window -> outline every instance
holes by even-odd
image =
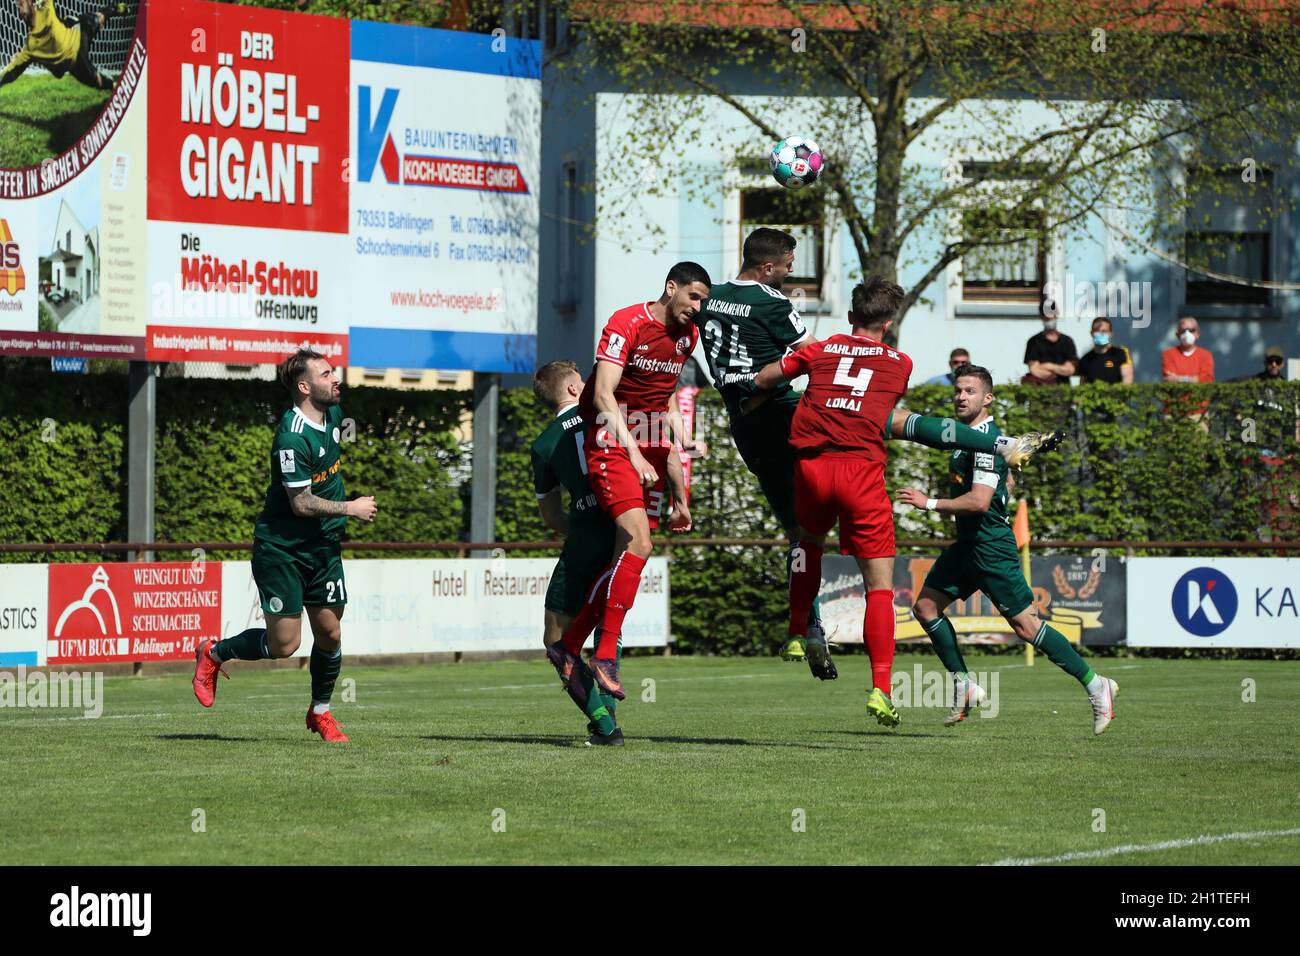
[[[996,207],[985,207],[966,211],[962,217],[962,237],[968,241],[989,243],[972,248],[962,257],[962,277],[963,299],[967,301],[995,301],[1037,303],[1042,301],[1045,280],[1047,243],[1043,215],[1037,211],[1010,214]]]
[[[822,201],[815,193],[781,188],[769,189],[743,189],[740,194],[740,248],[746,235],[755,228],[762,226],[780,229],[793,235],[797,241],[793,270],[783,283],[783,290],[801,289],[811,298],[820,298],[824,276],[825,222]]]
[[[1250,281],[1267,281],[1271,279],[1271,249],[1272,213],[1269,204],[1271,193],[1271,174],[1258,170],[1256,183],[1242,182],[1240,169],[1197,171],[1188,178],[1193,199],[1185,220],[1185,259],[1190,264]],[[1223,281],[1187,269],[1186,300],[1189,304],[1269,305],[1270,289],[1240,283]]]

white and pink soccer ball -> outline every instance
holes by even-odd
[[[785,139],[775,145],[770,152],[769,160],[773,177],[785,188],[798,188],[812,184],[820,175],[824,167],[824,158],[817,144],[809,138],[794,136]]]

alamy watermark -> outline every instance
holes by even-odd
[[[951,708],[955,698],[955,678],[951,673],[934,670],[927,671],[918,662],[910,673],[902,670],[896,671],[892,674],[890,699],[896,706],[903,707]],[[968,678],[984,689],[986,696],[984,703],[977,708],[980,718],[992,718],[997,716],[1000,708],[999,695],[1000,674],[996,672],[973,672],[968,672]]]
[[[1053,280],[1044,285],[1042,315],[1049,317],[1075,317],[1089,321],[1099,318],[1115,320],[1131,320],[1132,328],[1139,329],[1150,327],[1153,311],[1152,282],[1102,281],[1076,280],[1073,274],[1067,274],[1065,283]]]
[[[78,672],[46,673],[39,670],[28,673],[26,666],[19,666],[14,675],[7,671],[0,671],[0,708],[35,709],[80,709],[85,719],[97,719],[103,714],[103,672]]]

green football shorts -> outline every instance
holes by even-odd
[[[547,610],[573,617],[577,615],[596,581],[613,560],[614,538],[614,526],[612,522],[600,521],[585,524],[573,523],[553,572],[546,594],[544,605]]]
[[[252,561],[253,576],[258,589],[264,614],[293,617],[300,615],[304,607],[342,606],[347,602],[340,541],[321,537],[290,547],[255,538]]]
[[[1033,604],[1033,593],[1026,582],[1013,535],[1009,533],[984,540],[960,540],[945,548],[925,579],[924,587],[944,593],[955,599],[965,599],[976,591],[982,591],[1006,618],[1013,618]]]
[[[749,470],[757,478],[762,492],[783,529],[788,530],[796,526],[794,483],[795,452],[790,443],[790,432],[797,403],[771,400],[760,406],[748,415],[737,414],[730,417],[731,433],[737,449]]]

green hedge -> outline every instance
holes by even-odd
[[[126,541],[127,384],[125,375],[57,375],[29,368],[5,367],[0,382],[0,449],[0,482],[15,504],[0,514],[0,540],[7,542]],[[163,378],[157,382],[158,422],[155,532],[158,541],[249,541],[270,480],[270,444],[275,421],[287,406],[282,388],[270,382]],[[466,538],[468,521],[460,486],[469,466],[469,449],[461,447],[457,432],[469,408],[469,393],[356,387],[346,389],[342,408],[352,427],[345,432],[344,479],[350,494],[374,494],[380,509],[373,524],[348,523],[351,540],[454,540]],[[9,554],[4,561],[48,561],[41,554]],[[91,554],[67,554],[57,560],[90,560]],[[233,553],[208,555],[214,559],[246,556]]]
[[[1300,412],[1300,382],[1130,386],[1097,384],[1073,388],[1002,386],[997,389],[995,418],[1004,432],[1062,427],[1069,437],[1059,453],[1043,456],[1019,474],[1016,495],[1030,501],[1032,534],[1038,539],[1223,540],[1256,541],[1265,537],[1294,539],[1300,531],[1294,497],[1300,484],[1295,423]],[[926,478],[930,488],[944,488],[945,454],[894,441],[889,476],[891,491],[904,486],[905,479]],[[907,398],[911,410],[943,415],[951,394],[941,387],[917,388]],[[941,534],[941,518],[912,511],[899,523],[900,532],[914,538]],[[1203,403],[1209,411],[1200,425],[1188,413]]]
[[[1300,383],[1249,384],[1050,387],[998,386],[993,415],[1005,433],[1064,428],[1068,438],[1058,453],[1041,456],[1016,476],[1015,495],[1030,502],[1032,535],[1041,540],[1271,540],[1300,538],[1300,445],[1296,440],[1296,422],[1300,414]],[[786,610],[784,555],[775,549],[708,548],[673,551],[672,616],[677,651],[734,654],[773,652],[784,638]],[[716,394],[702,393],[697,433],[711,444],[710,459],[696,470],[693,485],[694,536],[721,537],[780,536],[780,530],[758,498],[757,487],[732,445]],[[886,478],[891,495],[910,485],[947,497],[947,453],[904,441],[892,441]],[[895,514],[899,538],[942,538],[952,533],[949,519],[908,508]],[[905,401],[911,411],[941,416],[951,414],[951,389],[934,386],[914,388]],[[1205,429],[1185,414],[1203,401],[1209,405]],[[1171,554],[1180,552],[1140,549],[1134,554]]]
[[[0,541],[8,543],[102,541],[123,541],[126,535],[126,377],[56,375],[48,371],[28,375],[6,363],[0,370],[0,488],[4,489],[6,506],[0,510]],[[49,557],[41,554],[0,555],[2,561],[45,562]],[[89,560],[89,555],[70,554],[60,560]]]

